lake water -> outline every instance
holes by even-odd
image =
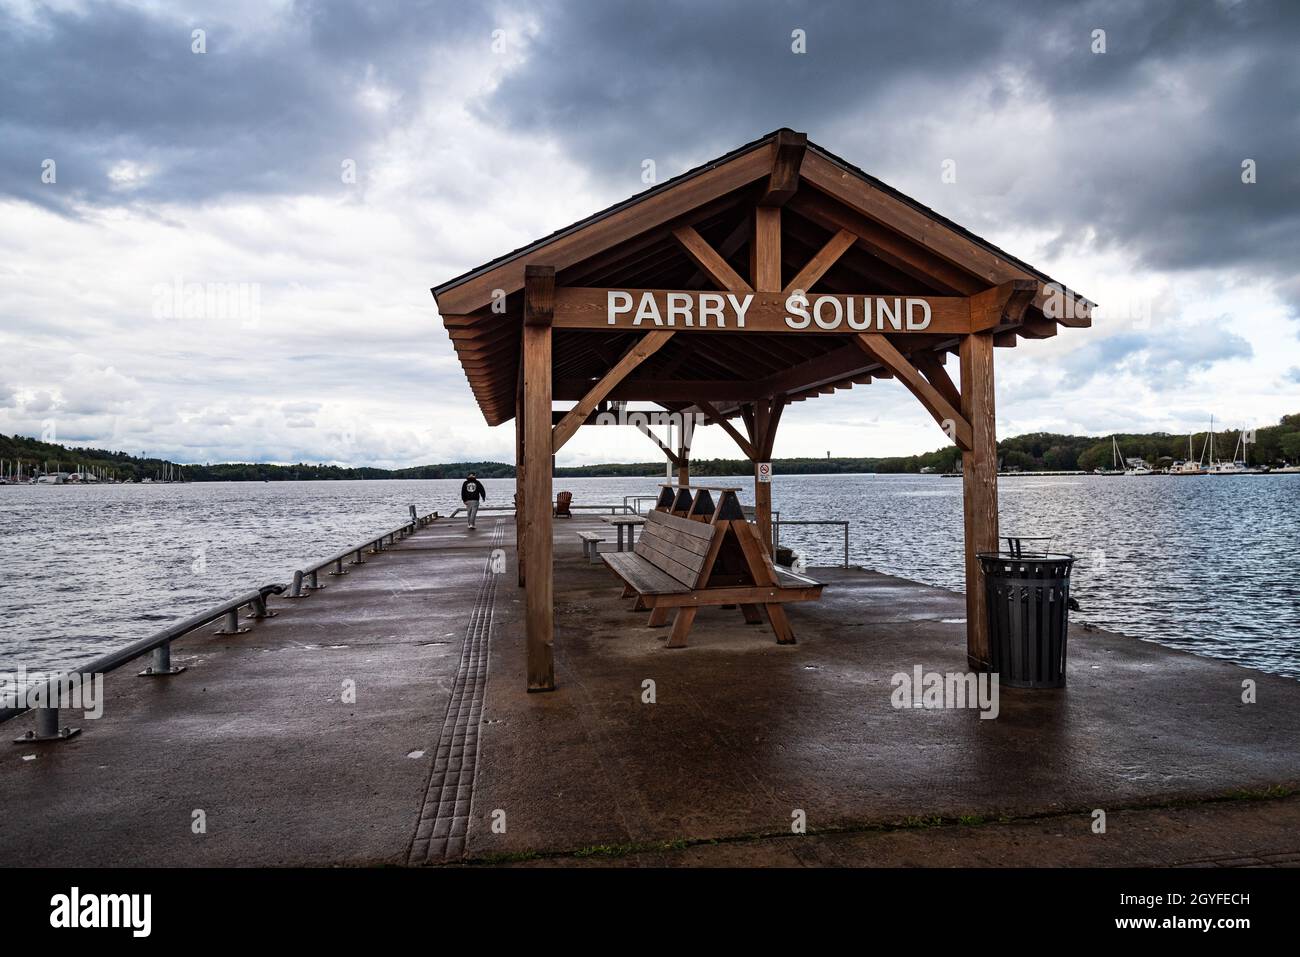
[[[413,503],[422,514],[458,506],[459,480],[92,486],[0,486],[0,669],[70,667],[258,585],[289,580],[292,570],[401,524]],[[1072,590],[1082,607],[1071,619],[1300,679],[1300,475],[1228,477],[1006,477],[999,483],[1002,531],[1053,535],[1052,549],[1078,556]],[[851,563],[957,590],[963,588],[961,481],[940,476],[776,476],[772,498],[783,519],[849,519]],[[622,503],[624,495],[653,494],[656,478],[556,479],[556,487],[573,490],[575,504]],[[791,528],[781,530],[782,542],[804,552],[810,565],[840,563],[844,544],[840,529]],[[488,504],[509,504],[513,480],[487,480]],[[709,484],[738,484],[744,502],[752,502],[751,479],[709,479]]]

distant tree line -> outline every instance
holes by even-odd
[[[459,479],[472,470],[481,478],[514,478],[514,465],[500,462],[462,462],[419,466],[394,470],[305,463],[286,465],[259,463],[192,464],[179,467],[163,459],[132,456],[126,453],[52,444],[25,437],[0,435],[0,456],[12,471],[13,462],[22,461],[25,475],[56,464],[65,472],[92,467],[126,482],[179,474],[185,481],[261,481],[401,479]],[[1030,433],[998,442],[1000,465],[1003,470],[1067,471],[1109,468],[1112,462],[1112,437],[1076,436],[1051,433]],[[815,474],[950,472],[960,470],[960,453],[952,446],[914,456],[774,459],[773,468],[776,475]],[[1300,463],[1300,414],[1284,416],[1278,425],[1256,429],[1248,459],[1255,464]],[[1124,458],[1140,458],[1157,467],[1187,456],[1187,436],[1166,433],[1116,434]],[[663,460],[637,463],[613,463],[555,468],[556,477],[638,477],[664,474]],[[751,462],[742,458],[692,459],[691,474],[698,477],[748,475],[752,470]],[[1238,439],[1237,430],[1215,432],[1215,458],[1231,458]],[[1192,457],[1199,456],[1206,440],[1205,431],[1192,436]]]

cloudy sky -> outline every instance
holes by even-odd
[[[1267,425],[1300,405],[1300,4],[1288,2],[870,3],[676,2],[147,3],[0,2],[0,430],[193,461],[309,461],[383,465],[513,457],[512,428],[484,426],[439,320],[429,287],[642,189],[642,160],[653,159],[661,180],[781,126],[792,127],[1102,304],[1093,328],[998,352],[999,434],[1203,429],[1212,413],[1227,426]],[[788,410],[776,455],[881,455],[925,451],[944,444],[942,433],[899,385],[885,381]],[[585,430],[563,450],[561,463],[654,459],[653,446],[632,430]],[[712,427],[696,437],[696,456],[735,455],[731,441]],[[805,31],[806,53],[791,51],[793,30]],[[945,160],[955,162],[956,183],[941,180]]]

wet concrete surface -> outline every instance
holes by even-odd
[[[1300,683],[1126,638],[1071,628],[1069,688],[1056,691],[1001,690],[999,718],[981,721],[976,710],[895,709],[891,676],[902,671],[965,672],[964,601],[956,594],[862,570],[816,570],[829,584],[821,602],[788,606],[798,645],[777,646],[768,626],[745,626],[738,610],[702,609],[685,650],[664,649],[668,629],[648,629],[607,570],[582,559],[576,530],[607,527],[589,516],[556,523],[556,692],[525,693],[522,591],[515,587],[512,519],[483,514],[475,533],[456,520],[438,523],[301,601],[272,600],[278,615],[239,637],[190,636],[174,646],[174,659],[190,670],[169,679],[139,679],[133,666],[108,676],[106,713],[70,742],[0,749],[1,859],[50,864],[400,864],[409,862],[422,814],[429,825],[428,786],[447,770],[434,765],[466,638],[497,522],[503,522],[506,565],[495,596],[472,786],[460,778],[456,813],[469,809],[465,856],[482,861],[669,842],[725,841],[726,854],[656,863],[781,863],[796,814],[810,830],[857,829],[928,817],[1073,815],[1102,807],[1120,823],[1139,813],[1123,809],[1300,783]],[[802,863],[955,863],[964,837],[941,827],[798,838]],[[1294,821],[1294,804],[1270,801],[1249,805],[1272,822]],[[1256,681],[1258,704],[1241,703],[1243,679]],[[1176,864],[1151,838],[1146,861]],[[1212,852],[1236,853],[1231,825]],[[4,725],[6,740],[32,725],[23,717]],[[1241,854],[1260,848],[1242,824]],[[356,683],[356,703],[339,700],[348,679]],[[192,832],[197,809],[206,815],[207,833]],[[1227,802],[1203,807],[1221,817],[1237,805]],[[991,862],[997,841],[969,863]],[[1049,855],[1054,842],[1026,840]],[[1176,835],[1178,823],[1149,818]]]
[[[5,723],[0,762],[5,813],[0,814],[0,859],[10,865],[154,865],[405,864],[414,837],[461,652],[465,626],[488,556],[482,538],[468,539],[461,525],[446,524],[422,531],[340,578],[321,576],[325,589],[301,600],[271,600],[277,617],[247,624],[249,634],[216,638],[210,625],[173,645],[173,662],[189,669],[170,678],[137,678],[147,659],[107,675],[105,714],[95,721],[67,715],[63,721],[83,728],[79,737],[56,744],[12,745],[7,742],[33,725],[27,716]],[[343,703],[345,680],[355,683],[355,703]],[[207,833],[194,833],[195,811],[203,812]]]
[[[1106,832],[1094,831],[1091,813],[1065,814],[1002,822],[995,819],[969,822],[763,837],[662,848],[591,847],[580,853],[522,859],[501,866],[530,867],[1018,867],[1067,867],[1300,868],[1300,796],[1274,800],[1209,802],[1187,806],[1117,810],[1108,815]]]
[[[478,858],[571,848],[788,833],[799,811],[810,829],[847,827],[923,816],[1008,815],[1137,805],[1300,783],[1300,683],[1127,638],[1073,628],[1067,690],[1001,690],[999,718],[983,721],[975,710],[894,709],[891,700],[896,672],[965,672],[964,601],[960,595],[862,570],[818,569],[815,573],[829,583],[820,602],[786,606],[799,644],[778,647],[768,626],[748,626],[736,610],[701,609],[687,649],[666,650],[667,629],[648,629],[607,570],[582,562],[574,530],[563,524],[557,532],[555,652],[558,690],[545,696],[524,694],[522,618],[507,594],[496,623],[469,852]],[[1258,704],[1242,704],[1242,680],[1257,681]],[[498,809],[509,822],[504,834],[486,826]],[[647,681],[653,681],[655,703],[643,701]]]

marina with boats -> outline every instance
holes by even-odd
[[[1275,474],[1300,474],[1300,465],[1287,462],[1272,466],[1265,464],[1251,464],[1248,459],[1250,446],[1253,442],[1253,430],[1239,429],[1231,458],[1223,459],[1216,457],[1214,428],[1213,419],[1203,441],[1200,454],[1193,458],[1193,436],[1189,434],[1187,459],[1173,460],[1168,466],[1156,467],[1139,457],[1127,458],[1122,455],[1117,437],[1112,436],[1113,461],[1111,469],[1097,468],[1092,473],[1099,475],[1145,476],[1158,474],[1184,476],[1214,475],[1225,476]]]

